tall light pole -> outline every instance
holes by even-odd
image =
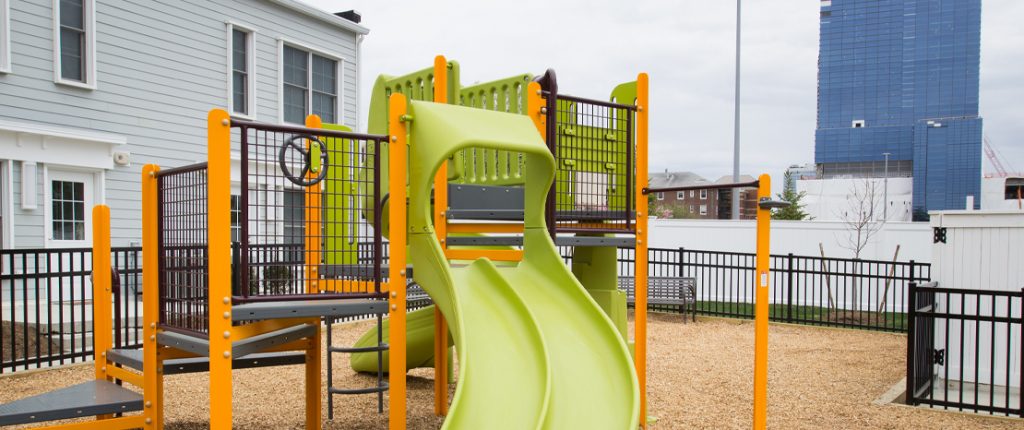
[[[739,164],[740,160],[740,82],[740,51],[741,29],[741,0],[737,0],[736,9],[736,33],[735,86],[734,115],[734,141],[733,182],[737,184],[740,180]],[[741,190],[733,188],[731,193],[732,195],[732,219],[740,219],[740,196]]]
[[[888,169],[888,164],[891,153],[887,152],[882,154],[885,158],[884,166],[883,193],[883,221],[888,221],[887,214],[888,200],[887,195]]]

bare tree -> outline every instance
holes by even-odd
[[[877,182],[867,178],[860,182],[854,182],[848,195],[846,210],[836,215],[846,227],[846,236],[843,240],[839,240],[839,246],[850,250],[855,260],[860,258],[861,253],[875,235],[882,230],[886,221],[883,216],[882,205],[887,204],[883,200],[883,194]],[[861,292],[860,262],[854,262],[854,278],[852,296],[853,302],[853,310],[861,310],[860,300]]]
[[[861,253],[874,235],[881,231],[886,221],[882,216],[883,196],[877,182],[865,178],[860,184],[854,182],[847,199],[847,209],[837,214],[846,227],[847,235],[844,240],[839,241],[841,247],[851,250],[855,258],[859,258]]]

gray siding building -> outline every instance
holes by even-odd
[[[113,246],[124,246],[140,242],[140,167],[151,162],[168,168],[206,160],[206,115],[211,108],[223,108],[235,115],[266,122],[300,122],[309,113],[321,115],[324,121],[357,127],[360,40],[369,30],[351,21],[293,0],[0,0],[0,232],[3,248],[50,248],[91,246],[91,207],[102,202],[111,207]]]

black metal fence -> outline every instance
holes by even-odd
[[[907,291],[910,283],[930,281],[930,265],[926,263],[815,257],[787,254],[770,256],[771,284],[768,316],[774,321],[803,324],[902,332],[907,330]],[[755,254],[704,250],[651,248],[648,259],[650,276],[695,278],[697,289],[697,312],[705,315],[742,318],[754,318]],[[633,249],[619,249],[620,275],[631,276],[634,260]]]
[[[88,361],[92,355],[92,253],[90,248],[67,248],[63,249],[0,249],[0,318],[2,325],[0,336],[0,373]],[[118,282],[114,292],[115,304],[113,308],[115,324],[114,341],[116,346],[131,348],[141,346],[141,247],[122,247],[112,249],[112,266],[116,269]]]
[[[935,282],[922,285],[911,284],[909,288],[909,324],[907,351],[906,403],[912,405],[927,405],[940,408],[1024,417],[1024,399],[1021,395],[1021,389],[1024,385],[1024,311],[1024,291],[971,290],[939,287]]]
[[[0,354],[0,374],[47,367],[91,361],[93,353],[92,286],[92,248],[63,248],[59,249],[0,249]],[[142,344],[142,247],[118,247],[112,249],[112,264],[117,274],[114,290],[113,323],[113,341],[116,348],[139,348]],[[251,245],[248,251],[250,262],[258,262],[254,267],[288,266],[294,283],[303,262],[293,249],[302,245]],[[408,308],[412,310],[433,304],[418,287],[411,286]],[[271,288],[288,280],[275,278],[274,283],[257,284],[250,280],[250,288]],[[334,322],[361,320],[374,317],[370,314],[337,318]],[[237,244],[234,249],[237,256]]]

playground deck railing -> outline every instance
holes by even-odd
[[[548,198],[548,223],[558,233],[631,233],[636,220],[634,179],[636,164],[635,117],[637,108],[633,105],[578,97],[549,91],[543,92],[548,108],[547,141],[556,161],[556,176]]]

